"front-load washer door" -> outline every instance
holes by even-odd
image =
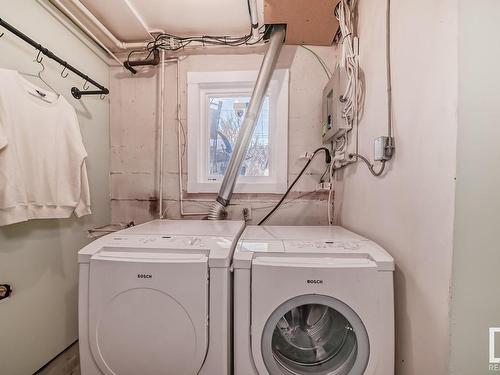
[[[295,375],[299,374],[334,375],[363,374],[369,360],[369,344],[367,332],[361,320],[351,308],[337,299],[323,295],[302,295],[291,299],[280,306],[275,310],[266,323],[262,337],[262,353],[265,365],[271,374],[280,374]]]
[[[252,269],[252,349],[256,367],[261,375],[364,375],[370,358],[370,343],[367,330],[362,320],[356,311],[356,306],[348,305],[347,300],[354,301],[360,299],[348,292],[362,289],[360,280],[370,280],[376,273],[376,265],[368,259],[270,257],[254,258]]]
[[[108,375],[196,375],[201,368],[207,351],[208,335],[208,260],[206,254],[175,254],[110,252],[100,253],[91,258],[90,265],[89,296],[89,333],[91,352],[102,373]]]

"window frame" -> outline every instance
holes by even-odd
[[[208,179],[209,174],[208,167],[209,155],[208,98],[212,96],[251,96],[252,91],[259,71],[225,71],[223,72],[187,72],[188,100],[188,109],[187,113],[188,131],[187,141],[188,147],[188,176],[187,189],[188,193],[215,193],[219,191],[223,176],[221,176],[214,181]],[[288,109],[289,69],[277,69],[274,73],[268,88],[269,104],[269,143],[270,147],[269,164],[269,176],[254,177],[250,176],[238,176],[235,188],[235,193],[285,193],[288,183]]]

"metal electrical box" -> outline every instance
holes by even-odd
[[[350,128],[344,118],[342,118],[342,111],[344,104],[341,99],[346,87],[347,80],[344,69],[337,67],[333,74],[333,76],[325,87],[323,93],[323,122],[322,133],[323,143],[329,143],[344,135]]]

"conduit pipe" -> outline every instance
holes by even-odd
[[[163,173],[164,169],[164,111],[165,89],[165,50],[161,50],[160,63],[161,64],[160,69],[160,153],[159,182],[159,218],[164,219],[163,202],[163,189],[164,183],[163,181],[164,177]]]
[[[260,39],[259,28],[259,24],[257,12],[257,5],[256,0],[249,0],[249,10],[250,14],[252,31],[252,35],[251,42],[255,42]]]
[[[111,51],[78,19],[62,4],[60,0],[51,0],[51,2],[55,4],[57,8],[67,15],[72,21],[102,48],[116,61],[120,64],[121,67],[125,65],[117,58],[115,54]],[[82,3],[77,2],[80,4]]]
[[[167,62],[176,62],[177,66],[177,114],[178,132],[177,136],[178,146],[179,185],[180,197],[180,213],[181,217],[188,216],[207,216],[208,212],[184,212],[184,206],[182,176],[183,175],[182,158],[182,144],[181,139],[182,125],[180,117],[180,104],[179,85],[180,67],[178,58],[170,59],[165,59],[165,50],[161,51],[160,63],[163,67],[160,67],[160,75],[164,78],[160,78],[160,113],[161,111],[159,124],[160,130],[160,143],[159,150],[160,154],[159,183],[159,211],[158,215],[160,219],[165,218],[165,211],[163,203],[164,189],[164,130],[165,86],[165,72],[164,67]],[[213,202],[210,200],[196,199],[197,202]]]
[[[136,9],[132,6],[128,0],[123,0],[126,5],[139,23],[140,23],[145,32],[149,34],[152,39],[154,39],[154,37],[150,31],[148,26],[141,16],[139,14]],[[74,1],[76,0],[72,0]]]
[[[178,175],[179,197],[180,215],[181,217],[190,216],[208,216],[208,212],[188,212],[184,211],[184,190],[182,178],[183,178],[183,166],[182,162],[183,154],[182,149],[181,132],[184,133],[180,114],[181,110],[180,105],[180,63],[181,59],[177,59],[177,89],[176,93],[177,105],[176,115],[177,125],[177,135],[178,157]],[[212,202],[212,200],[195,199],[198,202]]]
[[[231,199],[244,156],[246,155],[248,147],[258,120],[263,101],[275,68],[285,37],[285,27],[281,25],[274,25],[272,29],[268,48],[263,59],[246,114],[233,150],[230,161],[223,179],[216,201],[212,203],[209,214],[209,220],[219,220],[223,219],[227,216],[226,209]]]

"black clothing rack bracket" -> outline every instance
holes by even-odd
[[[0,25],[24,41],[32,46],[42,54],[55,61],[64,67],[61,73],[61,77],[67,77],[62,74],[65,70],[69,70],[80,77],[85,80],[84,86],[84,90],[81,90],[76,87],[72,87],[71,90],[72,95],[77,99],[81,99],[82,96],[89,95],[101,95],[101,96],[109,94],[109,90],[68,63],[60,58],[52,52],[23,33],[2,19],[0,17]],[[91,90],[87,91],[88,87],[85,87],[89,82],[100,90]],[[40,58],[36,59],[41,62]],[[3,32],[0,36],[3,36]]]

